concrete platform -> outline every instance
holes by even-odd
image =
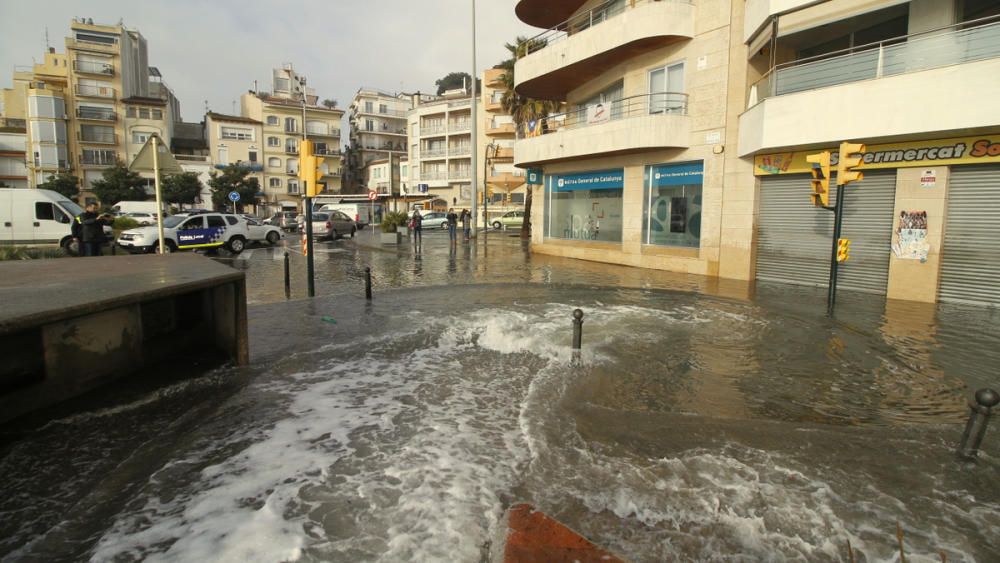
[[[241,365],[248,363],[245,274],[197,254],[184,253],[171,255],[112,256],[0,262],[0,357],[5,358],[0,367],[0,421],[10,420],[25,413],[73,397],[116,378],[135,373],[147,365],[170,358],[182,361],[186,353],[216,351],[221,361],[228,360]]]

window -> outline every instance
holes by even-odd
[[[699,247],[702,197],[703,162],[697,162],[646,166],[644,174],[645,195],[644,200],[643,243],[666,246]]]
[[[290,83],[288,78],[275,78],[274,87],[276,91],[288,91]]]
[[[280,188],[281,186],[281,179],[277,178],[270,178],[269,181],[269,187],[272,188]]]
[[[230,225],[235,225],[238,223],[238,219],[236,217],[230,216],[226,216],[225,218],[227,223]],[[251,224],[256,224],[256,222],[252,222],[253,223]],[[251,221],[248,220],[249,224]]]
[[[162,110],[158,109],[152,109],[151,111],[151,115],[152,119],[157,120],[162,120],[163,118],[163,114]]]
[[[270,157],[268,160],[268,166],[272,168],[280,168],[281,166],[281,159],[276,157]]]
[[[288,132],[293,133],[298,131],[297,126],[297,121],[295,118],[287,117],[285,120],[285,131]]]
[[[219,215],[210,215],[206,217],[207,219],[207,224],[208,228],[221,227],[225,228],[226,223],[223,217]]]
[[[273,137],[268,137],[268,138],[267,142],[269,147],[276,147],[280,146],[281,142],[279,138],[275,137],[271,136]]]
[[[229,164],[228,153],[228,148],[224,146],[220,146],[218,149],[218,164],[227,165]]]
[[[364,111],[372,114],[374,105],[372,101],[365,101]]]
[[[374,131],[375,129],[375,125],[374,120],[370,119],[366,119],[365,122],[365,130],[368,131]]]
[[[546,176],[546,204],[545,228],[546,236],[551,238],[593,240],[616,242],[622,242],[624,170],[618,169],[595,171],[561,175]]]
[[[58,119],[64,118],[65,110],[65,105],[63,100],[48,96],[29,96],[29,117],[42,117]]]
[[[222,126],[221,129],[221,138],[225,139],[248,140],[253,140],[253,131],[250,129]]]
[[[78,108],[78,113],[79,117],[86,119],[114,120],[115,116],[113,108],[105,106],[87,105],[80,105]]]
[[[405,165],[401,165],[401,176],[405,177],[408,176],[408,165],[403,164]]]
[[[651,70],[649,74],[649,113],[653,114],[672,113],[686,113],[686,96],[684,96],[684,63],[682,62]]]
[[[84,149],[82,151],[82,163],[85,164],[110,165],[115,163],[116,159],[116,153],[112,150]]]
[[[126,109],[126,116],[129,118],[136,118],[137,114],[136,108],[133,106],[128,106]]]
[[[257,151],[251,150],[252,151],[248,151],[248,158],[251,163],[256,163],[257,161],[258,155]]]
[[[81,139],[87,142],[110,143],[114,143],[115,139],[114,128],[106,126],[86,125],[81,125],[80,129]]]
[[[148,140],[151,134],[152,133],[146,132],[132,132],[132,144],[145,144]]]
[[[384,114],[388,113],[388,106],[385,104],[380,104],[379,107],[379,113]]]
[[[184,222],[177,230],[185,230],[204,229],[204,217],[200,216],[191,218]]]
[[[35,220],[55,220],[55,213],[53,204],[46,202],[35,202]]]
[[[295,180],[289,180],[288,185],[288,193],[291,194],[297,194],[298,192],[298,182]]]
[[[278,116],[270,115],[266,117],[266,121],[267,125],[272,126],[276,126],[279,124],[279,120]]]
[[[138,114],[140,119],[149,119],[150,117],[150,109],[145,107],[141,107],[140,109],[139,107]]]
[[[320,121],[308,121],[306,125],[307,133],[311,134],[322,135],[326,135],[329,133],[329,129],[328,125],[324,122]]]

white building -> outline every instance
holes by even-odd
[[[433,207],[471,207],[471,181],[475,176],[471,169],[471,152],[474,146],[471,135],[471,99],[465,90],[448,91],[437,100],[420,103],[410,110],[408,115],[409,145],[409,181],[416,185],[427,185],[427,195],[434,196]]]

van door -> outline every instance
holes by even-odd
[[[12,193],[11,212],[11,217],[12,239],[14,244],[32,244],[34,241],[33,227],[34,217],[34,212],[33,205],[36,200],[37,195],[26,190],[17,190]]]
[[[12,211],[14,194],[13,190],[0,190],[0,244],[9,244],[13,243],[13,216]]]
[[[36,244],[59,244],[64,237],[69,235],[71,231],[70,219],[60,208],[50,201],[36,200],[33,207],[34,214],[32,223],[33,229],[33,239]]]

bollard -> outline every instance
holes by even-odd
[[[969,460],[973,460],[977,457],[979,448],[982,442],[988,423],[992,408],[1000,402],[1000,395],[994,389],[984,388],[975,392],[975,401],[969,401],[970,415],[964,431],[958,453],[959,457]]]
[[[289,254],[286,250],[284,253],[284,287],[285,291],[286,299],[290,299],[290,269]]]
[[[581,349],[582,339],[582,328],[584,312],[580,309],[575,309],[573,313],[573,342],[572,346],[573,350],[578,351]]]
[[[367,300],[372,300],[372,292],[371,271],[371,267],[366,267],[365,272],[365,295]]]

